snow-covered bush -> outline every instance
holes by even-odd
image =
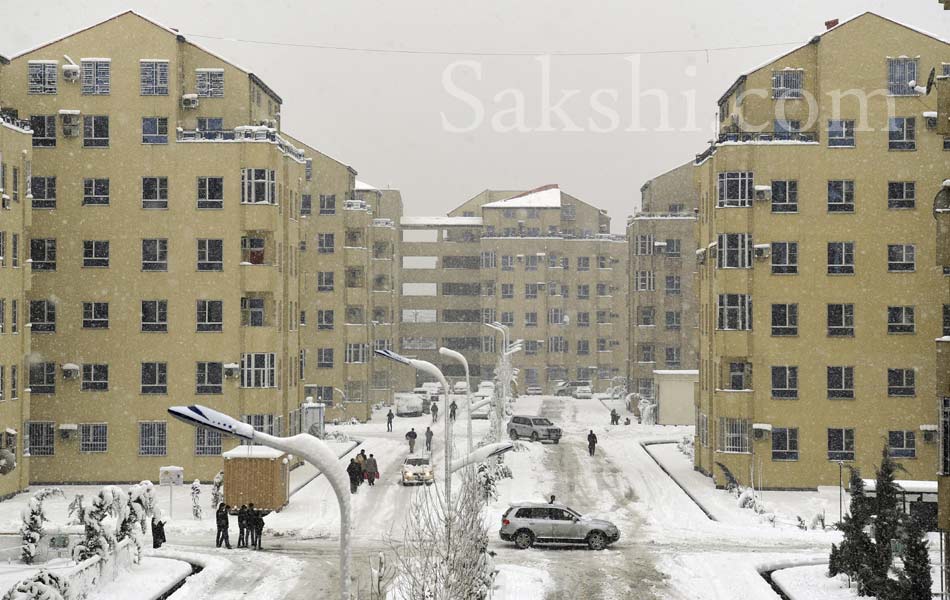
[[[824,509],[813,517],[811,521],[810,528],[817,530],[817,529],[824,530],[826,529],[826,518]]]
[[[2,600],[66,600],[70,598],[68,580],[63,576],[45,570],[41,570],[30,578],[20,581],[4,594]]]
[[[36,556],[37,546],[43,534],[43,523],[47,520],[43,506],[43,501],[52,496],[64,496],[62,490],[55,488],[44,488],[33,494],[22,513],[22,523],[19,531],[22,541],[21,560],[27,564],[32,564]]]
[[[694,455],[694,444],[692,436],[687,435],[682,438],[677,444],[677,449],[691,460],[693,459]]]
[[[740,493],[739,494],[737,500],[737,506],[742,509],[750,509],[754,508],[756,502],[755,493],[751,488],[747,488]]]
[[[476,468],[478,481],[482,488],[486,501],[497,499],[497,483],[503,479],[509,479],[513,477],[510,467],[499,461],[493,462],[479,463]]]
[[[211,497],[211,502],[212,510],[216,510],[219,504],[224,501],[223,487],[224,483],[224,474],[223,470],[217,473],[212,482]]]
[[[200,504],[200,493],[201,495],[200,481],[196,478],[191,485],[192,510],[193,516],[196,520],[200,520],[202,517],[202,510]]]
[[[125,497],[126,505],[117,521],[118,523],[117,542],[130,537],[132,544],[132,558],[134,563],[140,563],[145,533],[144,524],[146,517],[146,510],[145,487],[141,484],[133,484],[129,489]]]
[[[719,462],[714,463],[723,471],[723,474],[726,479],[725,489],[738,497],[742,493],[742,489],[738,481],[728,468],[723,464]]]
[[[80,562],[96,555],[105,557],[110,548],[115,545],[115,536],[103,526],[103,522],[107,516],[116,515],[116,498],[114,493],[114,486],[105,486],[92,500],[91,507],[87,510],[83,503],[83,498],[79,493],[70,505],[70,514],[74,515],[76,522],[84,525],[84,539],[73,548],[74,558]]]
[[[656,411],[657,405],[651,400],[653,399],[643,397],[639,401],[638,406],[640,414],[640,423],[644,425],[656,425]]]

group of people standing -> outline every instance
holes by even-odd
[[[347,468],[352,494],[357,493],[359,486],[365,481],[370,486],[374,486],[376,481],[380,476],[377,462],[373,454],[367,455],[364,448],[355,457],[351,459]]]
[[[261,539],[263,531],[265,511],[256,509],[253,503],[241,506],[237,511],[239,531],[238,548],[244,548],[261,549]],[[223,544],[228,550],[232,548],[229,538],[229,519],[231,507],[221,502],[216,512],[216,522],[217,526],[216,547],[220,548]]]

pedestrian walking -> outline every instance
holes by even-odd
[[[410,454],[413,454],[417,437],[417,433],[415,431],[413,427],[406,435],[405,437],[408,441]]]
[[[393,426],[394,414],[392,410],[390,409],[387,414],[387,432],[392,432],[393,430]]]
[[[370,486],[375,486],[375,480],[379,477],[378,466],[373,454],[370,454],[363,466],[364,472],[364,477]]]
[[[556,498],[555,495],[552,494],[550,497],[549,502],[549,504],[554,504]]]
[[[590,456],[594,456],[597,442],[598,442],[597,437],[591,429],[589,435],[587,436]]]
[[[434,423],[437,421],[438,417],[438,404],[434,401],[433,401],[430,408],[430,412],[432,416],[432,422]]]
[[[249,503],[247,510],[247,519],[248,537],[247,541],[250,548],[255,548],[257,544],[257,534],[256,521],[257,511],[253,503]]]
[[[256,510],[254,515],[255,543],[254,549],[261,550],[262,537],[264,526],[264,519],[265,511],[261,510]]]
[[[425,443],[427,452],[431,452],[431,448],[432,440],[434,434],[428,426],[425,433]]]
[[[231,549],[229,538],[229,507],[224,503],[220,503],[217,509],[216,514],[217,535],[216,536],[216,547],[219,548],[224,544],[227,549]]]
[[[151,527],[153,542],[153,548],[158,549],[167,541],[166,538],[164,528],[164,520],[160,513],[152,516]]]
[[[237,545],[238,548],[246,548],[248,541],[247,524],[248,526],[248,509],[247,505],[241,505],[238,511],[238,515],[239,537]]]
[[[351,494],[355,494],[362,478],[362,469],[355,459],[351,458],[350,464],[347,468],[347,472],[350,480]]]
[[[457,404],[455,400],[454,399],[450,405],[450,418],[453,422],[456,420]]]

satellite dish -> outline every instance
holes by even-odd
[[[930,94],[934,86],[936,77],[936,69],[933,67],[928,77],[926,88],[926,95]]]
[[[8,449],[2,449],[0,452],[0,475],[5,475],[13,471],[16,467],[16,456]]]

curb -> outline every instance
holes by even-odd
[[[666,468],[649,450],[648,446],[664,444],[674,444],[678,443],[677,441],[661,440],[649,441],[640,442],[640,445],[648,455],[660,468],[696,505],[711,521],[718,522],[717,518],[675,477],[669,472]]]

